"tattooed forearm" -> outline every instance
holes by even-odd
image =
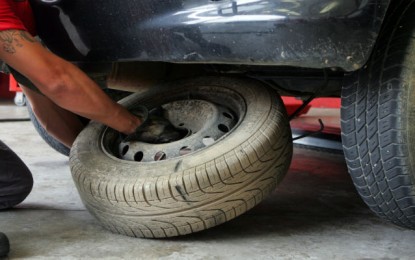
[[[8,53],[10,53],[12,54],[16,52],[15,48],[13,45],[14,38],[16,37],[17,31],[4,31],[0,32],[0,44],[1,44],[3,49]]]
[[[24,41],[31,43],[34,43],[35,41],[28,33],[24,31],[14,30],[7,30],[5,31],[0,31],[0,46],[4,51],[8,53],[13,54],[18,50],[15,48],[18,48],[25,46],[23,45]]]
[[[37,41],[32,37],[30,36],[28,32],[24,31],[19,31],[20,35],[21,38],[29,42],[34,43]]]

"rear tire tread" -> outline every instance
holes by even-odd
[[[402,105],[402,98],[407,98],[408,90],[402,88],[402,84],[408,85],[407,79],[413,74],[414,66],[403,63],[405,57],[413,60],[415,56],[413,49],[415,44],[413,22],[401,17],[407,17],[415,11],[414,1],[405,4],[403,0],[386,23],[378,44],[368,65],[360,71],[352,74],[346,79],[342,95],[342,129],[348,130],[342,133],[343,145],[350,174],[359,193],[363,199],[376,214],[399,225],[415,229],[415,184],[409,161],[408,146],[405,141],[408,129],[402,119],[408,116],[408,109]],[[395,50],[394,46],[401,46],[403,37],[410,42],[406,50]],[[372,145],[373,149],[367,148],[371,144],[378,144],[380,154],[376,153],[376,145]],[[365,124],[359,125],[358,118],[364,118]],[[400,21],[404,21],[404,26],[400,27]],[[399,22],[395,24],[391,24],[395,21]],[[354,109],[354,113],[349,111]]]

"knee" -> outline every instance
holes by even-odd
[[[31,174],[28,170],[26,171],[19,169],[14,175],[13,177],[5,181],[0,181],[0,210],[5,209],[11,208],[23,202],[30,193],[32,189],[33,185],[33,179]]]
[[[33,185],[33,180],[32,175],[28,168],[14,152],[3,143],[0,140],[0,205],[0,209],[5,209],[10,208],[20,203],[28,196],[32,189]]]

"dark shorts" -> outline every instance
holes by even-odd
[[[18,156],[6,145],[0,140],[0,210],[10,208],[20,203],[28,196],[31,191],[33,184],[33,180],[32,175],[28,168]]]

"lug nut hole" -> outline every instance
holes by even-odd
[[[134,158],[135,161],[140,162],[142,161],[144,155],[142,151],[138,151],[140,152],[135,153]]]
[[[225,118],[233,119],[233,116],[229,113],[225,112],[221,113],[223,114],[223,116],[227,117]]]
[[[229,132],[229,128],[225,125],[223,124],[219,124],[218,127],[219,130],[225,133]]]
[[[192,150],[190,147],[186,146],[185,146],[181,148],[179,152],[180,155],[185,155],[191,152]]]
[[[160,151],[156,153],[154,157],[154,160],[157,161],[165,160],[166,158],[166,154],[164,152]]]
[[[129,146],[127,145],[123,147],[121,154],[123,157],[126,153],[127,155],[128,149],[129,151]]]

